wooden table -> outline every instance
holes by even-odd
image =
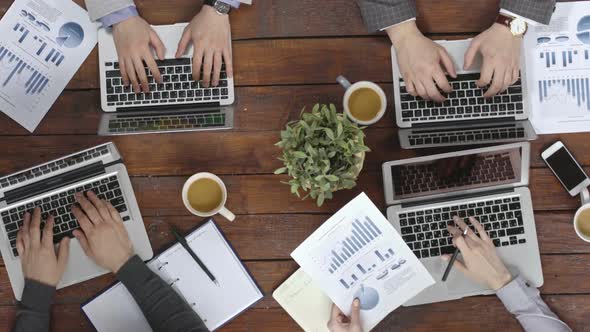
[[[180,193],[183,182],[194,172],[208,171],[221,175],[229,190],[228,207],[239,215],[234,223],[218,218],[219,224],[266,294],[265,299],[229,324],[224,331],[294,331],[300,328],[271,297],[272,291],[297,268],[289,253],[334,212],[363,190],[385,211],[380,166],[385,161],[415,156],[417,152],[400,150],[392,106],[382,121],[366,130],[368,144],[374,152],[369,153],[357,189],[336,193],[335,199],[318,208],[313,201],[301,201],[289,193],[289,187],[279,182],[287,178],[273,175],[273,170],[281,166],[278,149],[274,145],[287,121],[297,118],[302,107],[317,102],[334,103],[340,107],[344,90],[334,82],[337,75],[344,74],[352,81],[369,80],[380,83],[392,101],[390,43],[384,35],[371,35],[366,32],[354,0],[256,0],[253,7],[244,6],[231,15],[237,99],[235,128],[231,131],[114,137],[98,137],[96,133],[100,116],[97,53],[95,49],[35,132],[30,134],[4,115],[0,115],[0,174],[5,174],[110,140],[114,141],[125,159],[153,247],[156,252],[174,239],[159,222],[167,221],[186,231],[201,221],[190,215],[182,205]],[[540,159],[541,149],[560,138],[590,172],[590,134],[543,135],[532,145],[530,185],[534,204],[545,282],[541,290],[544,299],[555,312],[576,331],[590,331],[590,245],[576,238],[571,221],[579,200],[569,196]],[[398,309],[375,330],[386,331],[520,331],[518,323],[494,296],[479,296],[452,302]],[[493,22],[498,10],[498,1],[465,0],[445,1],[418,0],[419,26],[434,38],[466,38],[485,29]],[[52,313],[53,331],[92,331],[80,310],[81,303],[114,281],[111,274],[58,291]],[[137,1],[141,13],[151,24],[166,24],[190,20],[200,7],[195,0]],[[0,331],[9,331],[14,322],[16,305],[7,276],[0,261]],[[5,12],[12,1],[0,0],[0,12]]]

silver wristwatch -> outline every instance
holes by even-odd
[[[231,6],[228,4],[224,2],[217,0],[205,0],[203,5],[207,5],[213,7],[217,13],[217,14],[222,15],[228,15],[231,10]]]

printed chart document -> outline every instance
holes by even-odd
[[[0,89],[0,110],[31,132],[35,129],[86,58],[97,42],[97,26],[91,22],[87,12],[70,0],[16,0],[0,21]]]
[[[549,25],[529,26],[529,30],[524,38],[524,49],[529,105],[532,111],[531,121],[537,133],[542,134],[590,131],[590,2],[570,2],[568,3],[558,3]]]
[[[374,327],[392,311],[434,283],[432,277],[407,246],[399,234],[367,196],[363,193],[351,201],[329,219],[293,252],[292,256],[301,267],[345,314],[349,315],[353,299],[358,298],[361,303],[361,318],[364,331],[368,331]]]
[[[305,273],[302,269],[299,269],[273,292],[273,297],[281,306],[300,326],[305,332],[329,332],[327,325],[331,315],[332,301],[321,290],[312,279],[310,276]]]

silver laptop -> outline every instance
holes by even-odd
[[[229,129],[233,127],[234,115],[233,105],[235,98],[233,78],[228,78],[223,64],[219,86],[206,88],[197,79],[201,76],[194,77],[192,71],[192,45],[182,58],[175,58],[175,53],[184,29],[188,23],[181,23],[172,25],[153,26],[166,48],[165,60],[155,60],[163,79],[163,83],[157,83],[146,66],[150,90],[148,93],[133,93],[131,86],[123,86],[116,50],[111,29],[99,29],[98,35],[99,51],[99,66],[102,110],[104,111],[98,131],[99,135],[118,135]]]
[[[0,249],[16,299],[20,300],[24,286],[24,279],[20,261],[16,247],[16,236],[22,225],[25,212],[30,211],[37,207],[41,209],[43,223],[50,214],[55,216],[54,241],[57,245],[64,236],[73,237],[72,232],[80,227],[70,210],[70,206],[75,203],[74,196],[75,192],[93,191],[102,199],[108,200],[120,213],[136,253],[144,260],[151,259],[153,253],[126,169],[114,144],[108,143],[82,151],[0,178],[0,217],[2,221],[0,229]],[[87,257],[76,239],[72,238],[68,265],[58,288],[62,288],[109,272],[96,265]]]
[[[530,143],[524,142],[389,162],[383,163],[383,176],[388,219],[432,275],[437,282],[410,301],[405,305],[415,305],[457,299],[468,296],[494,293],[492,290],[471,281],[456,269],[452,270],[446,282],[440,281],[448,264],[439,257],[443,254],[453,254],[452,235],[447,230],[446,225],[451,223],[454,215],[464,218],[474,216],[480,221],[491,237],[501,258],[513,275],[520,274],[537,288],[544,284],[531,198],[528,187]]]
[[[475,82],[480,78],[481,56],[479,55],[471,69],[463,70],[464,55],[472,39],[454,41],[438,41],[448,52],[454,62],[458,77],[454,79],[448,76],[449,82],[453,88],[453,92],[447,95],[447,100],[443,103],[437,103],[413,96],[408,93],[397,63],[395,48],[391,50],[393,67],[394,95],[397,125],[401,128],[398,132],[401,146],[406,149],[461,145],[516,142],[537,139],[536,134],[528,119],[530,113],[526,85],[524,61],[522,61],[521,79],[504,92],[489,99],[483,99],[484,90],[476,86]]]

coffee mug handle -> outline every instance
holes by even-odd
[[[231,222],[235,220],[235,215],[225,207],[223,207],[219,210],[219,214],[220,214]]]
[[[590,202],[590,193],[588,187],[584,188],[583,188],[581,192],[581,199],[582,205],[589,204]]]
[[[339,83],[346,91],[352,85],[344,76],[341,75],[336,78],[337,83]]]

